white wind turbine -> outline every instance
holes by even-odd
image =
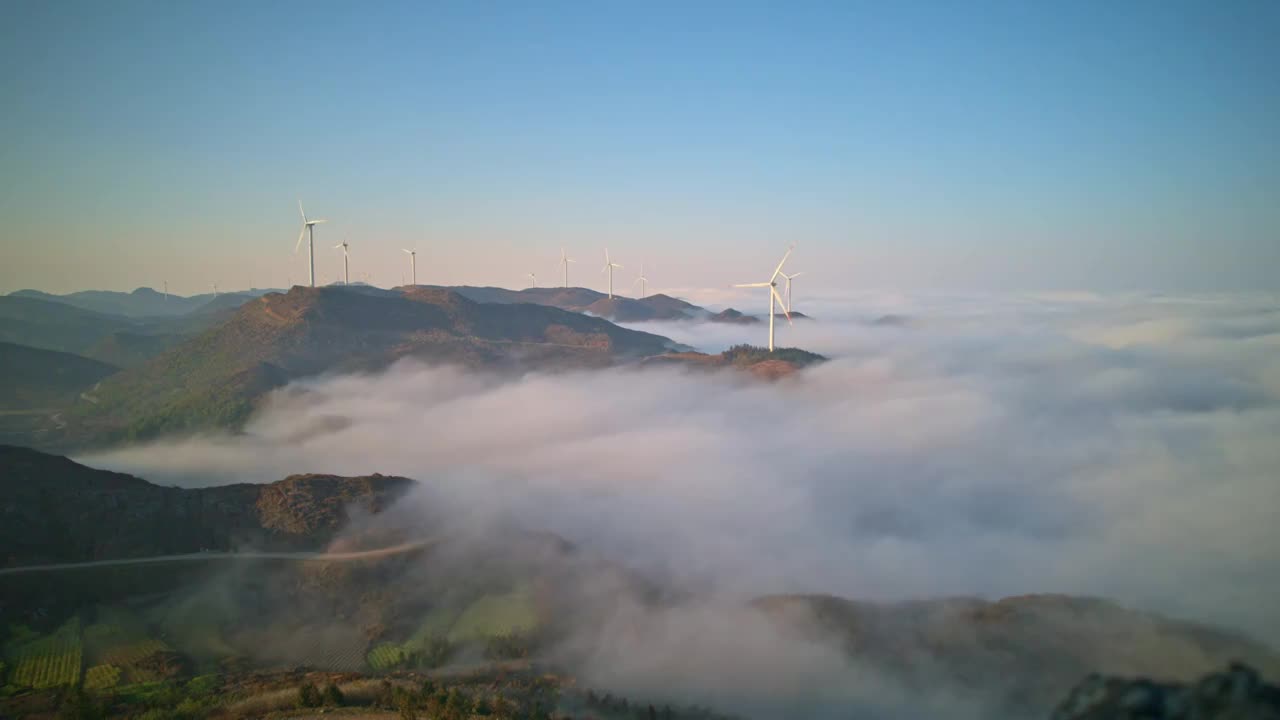
[[[401,249],[410,256],[412,285],[416,287],[416,250]]]
[[[569,269],[569,263],[576,262],[567,256],[564,248],[562,246],[561,257],[561,263],[563,267],[564,287],[568,289],[569,285],[568,275]]]
[[[334,246],[334,249],[342,249],[344,256],[344,285],[349,285],[349,242],[344,238],[343,242]]]
[[[644,273],[644,266],[642,262],[640,269],[639,277],[633,282],[633,285],[637,283],[640,285],[640,298],[644,298],[646,295],[646,285],[647,279]]]
[[[782,268],[794,248],[790,246],[775,269],[769,281],[756,283],[734,285],[734,287],[747,288],[768,287],[770,292],[769,315],[769,339],[768,348],[771,353],[774,349],[775,325],[775,299],[779,307],[783,308],[789,323],[791,323],[790,313],[783,301],[776,288],[776,279],[781,273]]]
[[[530,278],[532,287],[535,288],[537,287],[536,277],[535,273],[530,272],[526,276]]]
[[[302,226],[298,240],[295,246],[295,255],[297,252],[304,236],[308,236],[309,250],[309,280],[311,288],[315,286],[314,243],[314,226],[328,221],[324,219],[318,219],[308,220],[300,200],[298,202],[299,209],[302,219]]]
[[[803,272],[797,272],[789,275],[785,273],[780,273],[782,277],[786,279],[784,292],[786,303],[786,310],[789,314],[792,309],[792,297],[791,288],[793,279],[804,274]]]
[[[611,300],[613,297],[613,291],[612,276],[614,268],[622,268],[623,266],[610,261],[608,250],[606,247],[605,251],[606,263],[602,271],[608,273],[608,296]]]

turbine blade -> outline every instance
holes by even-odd
[[[771,278],[771,281],[776,280],[791,252],[792,252],[794,248],[793,246],[788,248],[782,259],[777,266]]]
[[[771,288],[771,292],[774,298],[781,308],[786,316],[788,323],[793,326],[792,320],[788,310],[786,308],[785,303],[783,303],[781,295],[777,292],[776,288]]]
[[[788,279],[792,279],[796,277],[798,277],[804,274],[803,270],[802,272],[797,272],[789,276],[788,275]]]
[[[298,198],[298,207],[304,223],[306,222],[306,218],[301,201]]]
[[[308,227],[304,224],[300,232],[297,243],[296,242],[294,253],[295,254],[299,251],[301,243],[305,235]]]
[[[759,283],[739,284],[732,285],[732,287],[741,288],[747,288],[768,287],[772,284],[764,281]]]
[[[407,249],[402,249],[403,252],[410,254],[414,254],[414,251]]]
[[[328,222],[327,219],[315,219],[317,220],[312,220],[308,222],[311,224],[320,224]]]

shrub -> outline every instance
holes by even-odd
[[[299,688],[297,703],[299,707],[308,708],[319,707],[322,703],[322,697],[314,684],[310,682],[305,682]]]
[[[323,704],[327,706],[337,707],[344,705],[345,698],[342,692],[333,682],[326,685],[323,694]]]

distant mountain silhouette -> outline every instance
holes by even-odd
[[[186,297],[174,294],[166,295],[150,287],[140,287],[129,293],[113,291],[90,290],[61,295],[51,294],[36,290],[20,290],[10,294],[11,297],[23,297],[59,303],[95,312],[132,318],[145,318],[183,315],[201,308],[216,297],[211,293]],[[255,289],[247,291],[219,294],[219,298],[230,295],[243,296],[245,300],[273,291],[265,289]]]
[[[138,326],[136,322],[127,318],[94,312],[63,303],[50,301],[26,296],[0,296],[0,340],[33,347],[82,354],[101,340],[115,332],[136,330]]]
[[[754,322],[759,320],[730,309],[721,313],[715,313],[683,300],[659,293],[640,298],[632,298],[619,295],[609,298],[607,294],[585,288],[573,287],[568,288],[556,287],[530,288],[515,290],[505,288],[464,286],[455,287],[433,286],[419,286],[451,290],[477,302],[492,303],[529,303],[552,306],[575,312],[586,313],[618,322],[698,320],[714,322]]]
[[[367,288],[330,287],[312,288],[295,287],[287,294],[271,294],[242,305],[228,320],[148,361],[111,377],[95,392],[97,404],[79,404],[69,416],[70,425],[60,440],[75,446],[99,440],[139,438],[211,427],[235,428],[247,417],[263,394],[295,378],[331,371],[377,370],[404,356],[477,368],[524,370],[599,367],[662,353],[675,346],[664,337],[620,328],[604,320],[541,305],[478,303],[450,290],[419,287],[397,292]]]

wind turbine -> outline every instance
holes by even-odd
[[[164,301],[167,303],[169,297],[167,281],[164,281],[163,285],[164,287]]]
[[[416,286],[416,250],[403,249],[403,252],[407,253],[410,256],[411,264],[412,286]]]
[[[768,348],[770,352],[774,352],[775,320],[774,304],[776,299],[778,306],[783,308],[789,323],[791,323],[789,310],[783,302],[776,288],[776,279],[781,273],[782,268],[794,248],[790,246],[775,269],[769,281],[756,283],[733,285],[739,288],[750,288],[765,287],[769,288],[770,295],[769,318],[769,339]]]
[[[605,248],[606,263],[602,271],[608,273],[608,296],[611,300],[613,297],[612,273],[614,268],[622,268],[623,266],[610,261],[608,250]]]
[[[645,287],[647,280],[644,273],[644,266],[642,262],[640,269],[640,275],[632,284],[639,283],[640,285],[640,298],[645,298]]]
[[[218,293],[217,284],[215,281],[213,284],[212,282],[212,287],[214,298],[215,300],[218,296]]]
[[[569,268],[569,264],[575,261],[567,257],[565,250],[562,246],[561,257],[561,264],[563,265],[564,285],[565,289],[569,287],[568,274]]]
[[[344,240],[339,244],[334,246],[334,249],[342,248],[344,255],[344,285],[349,285],[349,243],[345,237]]]
[[[526,275],[531,279],[531,287],[536,288],[537,286],[535,273],[530,272]]]
[[[311,287],[315,287],[314,244],[314,226],[328,221],[324,219],[318,219],[308,220],[300,200],[298,202],[299,209],[302,219],[302,226],[298,240],[295,246],[295,255],[297,252],[304,236],[308,236],[309,250],[309,279]]]
[[[791,293],[792,279],[800,276],[804,274],[803,272],[798,272],[789,275],[785,273],[780,273],[782,277],[786,279],[785,288],[786,310],[789,314],[792,308],[792,295]]]

